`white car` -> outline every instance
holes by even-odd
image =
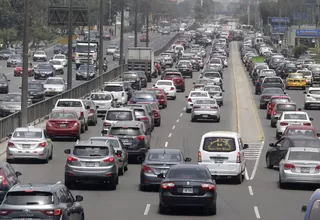
[[[306,112],[298,111],[286,111],[288,112],[283,112],[280,116],[276,124],[276,138],[279,140],[287,126],[292,125],[297,125],[312,126],[311,120],[312,122],[313,118],[310,118]]]
[[[191,91],[189,94],[189,96],[186,96],[187,100],[186,109],[185,111],[188,113],[190,113],[192,109],[193,105],[195,101],[196,100],[206,98],[212,98],[209,93],[208,91]]]
[[[238,133],[226,131],[212,131],[207,133],[202,136],[199,148],[198,155],[198,164],[201,165],[206,166],[210,172],[212,176],[225,177],[231,177],[235,179],[236,183],[241,184],[244,179],[245,175],[246,166],[245,149],[249,148],[248,144],[244,144],[241,137]]]
[[[62,62],[58,60],[50,60],[49,63],[52,64],[52,65],[56,71],[56,73],[64,74],[64,66]]]
[[[37,61],[41,60],[46,62],[48,60],[47,55],[45,51],[37,51],[35,52],[34,52],[33,56],[33,60],[34,62]]]
[[[109,48],[108,46],[106,54],[109,55],[113,55],[115,51],[119,49],[120,48],[116,45],[109,45]]]
[[[61,62],[62,62],[63,66],[66,67],[68,63],[67,61],[67,57],[63,54],[58,54],[54,56],[53,59],[53,60],[57,60]]]
[[[303,93],[305,93],[304,104],[304,109],[306,110],[312,107],[312,105],[316,106],[320,106],[320,88],[318,87],[310,87]]]
[[[59,77],[50,77],[44,82],[43,86],[44,86],[46,96],[52,96],[65,92],[67,87],[66,83],[63,78]]]
[[[97,115],[98,117],[102,117],[105,116],[106,113],[108,109],[109,109],[115,105],[115,100],[112,94],[113,93],[101,91],[103,92],[96,92],[92,93],[88,99],[92,100],[98,109],[97,110]]]
[[[127,104],[128,100],[128,95],[124,85],[123,82],[109,82],[104,84],[103,91],[108,92],[109,92],[113,95],[114,99],[114,101],[118,103],[119,104],[123,105]]]
[[[156,84],[155,83],[154,88],[159,88],[163,89],[167,96],[167,98],[170,98],[174,100],[176,99],[176,95],[177,91],[175,86],[172,80],[158,80]]]

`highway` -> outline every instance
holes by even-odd
[[[190,122],[190,114],[185,113],[186,97],[193,86],[192,82],[198,77],[199,73],[195,73],[194,79],[186,79],[186,92],[177,94],[177,100],[169,101],[167,109],[161,110],[162,122],[160,127],[156,128],[152,134],[152,148],[177,148],[182,150],[186,157],[192,157],[192,163],[197,163],[197,154],[201,137],[204,133],[214,130],[220,130],[237,131],[241,133],[245,143],[249,143],[249,148],[246,154],[247,160],[246,180],[240,185],[236,185],[229,181],[218,181],[217,216],[203,216],[201,211],[186,209],[177,210],[169,215],[158,215],[158,206],[159,198],[157,192],[140,192],[138,187],[139,181],[139,174],[141,166],[137,164],[130,164],[128,172],[120,178],[118,187],[116,191],[106,191],[96,188],[89,190],[87,185],[79,190],[72,191],[74,195],[78,194],[84,196],[83,204],[85,211],[85,219],[124,219],[135,220],[142,219],[163,220],[198,219],[200,214],[201,219],[232,220],[236,219],[247,220],[263,219],[268,220],[300,220],[304,217],[300,211],[301,205],[308,203],[310,196],[315,188],[311,186],[294,187],[287,190],[282,190],[277,187],[278,175],[278,170],[269,170],[265,168],[265,153],[270,143],[275,141],[275,129],[270,127],[270,122],[265,118],[266,112],[258,109],[259,96],[253,95],[253,86],[248,80],[248,75],[242,65],[239,54],[237,42],[231,42],[230,49],[229,67],[224,70],[224,104],[221,108],[221,123],[205,122]],[[53,160],[46,164],[13,164],[15,169],[22,172],[21,181],[34,183],[39,182],[47,183],[60,181],[64,180],[64,166],[66,158],[64,154],[64,149],[72,148],[72,142],[55,142]],[[88,131],[82,135],[82,140],[95,136],[100,136],[102,122],[101,119],[96,127],[90,127]],[[303,90],[291,91],[287,91],[291,97],[299,106],[303,107]],[[315,119],[314,125],[318,131],[320,127],[318,122],[320,118],[319,111],[306,111]],[[1,155],[0,160],[5,162],[5,155]],[[5,150],[5,146],[0,146],[1,150]],[[147,85],[152,86],[153,82]]]
[[[14,68],[12,67],[6,68],[6,61],[2,60],[0,62],[0,74],[5,74],[10,81],[9,86],[9,92],[20,92],[21,81],[21,77],[14,77],[13,74]],[[163,35],[156,33],[150,32],[150,41],[149,46],[157,50],[162,48],[175,34],[174,32],[169,35]],[[120,36],[114,36],[111,40],[112,41],[104,40],[104,55],[106,56],[109,63],[108,67],[108,71],[118,66],[119,61],[112,61],[112,55],[106,55],[106,49],[110,43],[115,43],[120,45]],[[134,33],[124,33],[124,48],[125,56],[127,56],[127,52],[126,48],[134,46]],[[87,81],[76,81],[75,78],[76,72],[75,65],[73,65],[73,70],[72,74],[73,78],[72,86],[74,87],[84,83]],[[50,59],[54,56],[53,51],[53,47],[51,47],[46,49],[48,59]],[[60,76],[67,80],[67,66],[64,69],[64,75],[55,75]],[[138,40],[138,46],[144,47],[145,43]],[[4,98],[6,94],[0,94],[0,100]],[[34,66],[38,64],[44,62],[32,62]],[[31,76],[29,80],[33,79]],[[141,35],[138,33],[138,37]],[[30,63],[32,60],[30,57]]]

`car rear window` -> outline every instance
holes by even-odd
[[[131,121],[133,120],[132,113],[131,111],[108,111],[108,112],[106,116],[106,120],[121,121]]]
[[[148,161],[157,162],[181,162],[182,160],[182,158],[180,154],[178,153],[174,153],[166,152],[165,154],[163,153],[150,153],[148,157]]]
[[[310,129],[289,129],[287,133],[287,136],[296,136],[311,137],[315,137],[316,135],[314,131]]]
[[[146,112],[142,109],[135,109],[134,112],[136,116],[146,116]]]
[[[282,80],[279,78],[265,78],[264,83],[282,83]]]
[[[112,92],[118,92],[123,91],[123,87],[121,86],[117,86],[107,85],[109,86],[105,86],[103,90],[105,91]]]
[[[320,90],[309,90],[309,93],[312,94],[320,94]]]
[[[108,147],[92,146],[75,146],[73,153],[75,156],[92,157],[96,156],[97,157],[101,156],[105,156],[109,155],[109,149]]]
[[[281,105],[277,105],[277,110],[280,111],[296,111],[296,105],[292,104],[279,104]]]
[[[7,193],[6,197],[3,203],[3,204],[12,205],[45,205],[54,204],[53,196],[52,193],[48,192],[29,191],[25,192],[26,191],[21,191],[19,192],[11,192]]]
[[[203,168],[176,168],[172,169],[172,168],[168,171],[167,176],[167,178],[180,179],[186,179],[205,180],[210,179],[208,172]]]
[[[221,78],[220,74],[218,73],[206,73],[205,72],[204,77],[211,78]]]
[[[307,118],[306,114],[301,114],[289,113],[291,114],[286,114],[284,115],[284,119],[291,120],[307,120]]]
[[[273,103],[288,103],[290,100],[286,98],[275,98],[270,101]]]
[[[15,131],[12,136],[12,137],[17,138],[24,138],[37,139],[42,138],[42,132],[26,131]]]
[[[112,127],[110,130],[110,134],[113,135],[130,136],[137,136],[141,135],[140,128],[132,127]]]
[[[77,114],[72,112],[53,112],[52,114],[51,112],[50,118],[53,119],[77,119]]]
[[[319,152],[313,152],[303,151],[295,152],[297,151],[293,151],[289,153],[288,161],[289,160],[297,160],[301,161],[299,160],[308,161],[320,161],[320,156]]]
[[[58,107],[82,107],[82,103],[79,101],[58,101],[57,106]]]
[[[154,99],[153,95],[149,93],[134,93],[133,97],[136,99],[153,100]]]
[[[169,73],[164,75],[166,76],[164,77],[168,77],[172,78],[177,77],[181,77],[181,74],[177,74]]]
[[[209,152],[232,152],[236,150],[236,147],[234,138],[220,137],[208,137],[204,139],[203,146],[203,150]]]

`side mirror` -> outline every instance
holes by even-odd
[[[185,157],[185,162],[191,162],[191,158],[187,157],[186,159]]]
[[[210,96],[210,98],[215,98],[212,96]]]
[[[12,80],[7,80],[9,82]]]
[[[285,95],[287,95],[287,92],[284,92]]]
[[[280,119],[278,118],[280,117],[275,117],[276,120]]]
[[[122,155],[122,151],[118,150],[117,149],[116,153],[119,157],[120,156]]]
[[[115,102],[119,101],[117,100],[119,99],[114,99]]]
[[[98,107],[100,106],[96,106],[96,109],[100,108]]]
[[[307,207],[308,206],[304,205],[301,207],[301,212],[306,212],[307,211]]]
[[[12,137],[12,133],[11,133],[7,135],[9,139],[10,138]]]
[[[77,195],[76,196],[75,201],[78,202],[84,201],[83,200],[83,196]]]
[[[302,93],[307,94],[307,92],[305,91]]]
[[[20,89],[22,89],[21,85],[19,88]]]
[[[244,144],[243,149],[248,149],[249,147],[249,145],[248,144]]]
[[[270,147],[274,147],[277,146],[273,143],[270,143],[269,145]]]
[[[17,177],[21,176],[23,174],[19,171],[16,171],[15,173]]]
[[[71,150],[69,149],[65,149],[64,152],[66,154],[71,154]]]
[[[298,111],[302,111],[302,109],[300,108],[298,108]]]
[[[86,109],[89,110],[90,110],[90,106],[86,106]]]
[[[192,83],[195,84],[195,82]]]
[[[156,176],[159,178],[164,178],[165,177],[163,173],[161,173]]]
[[[155,87],[155,85],[152,86]]]
[[[185,96],[185,98],[188,98],[188,96]]]
[[[313,118],[309,118],[311,122],[312,121],[315,120]]]
[[[222,92],[225,92],[225,90],[222,90]]]
[[[320,133],[317,133],[317,137],[320,137]]]

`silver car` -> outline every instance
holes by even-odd
[[[119,175],[123,175],[126,170],[127,172],[128,168],[128,154],[126,150],[125,151],[125,147],[118,137],[92,137],[87,141],[100,142],[105,142],[109,143],[112,148],[117,152],[117,151],[121,151],[121,154],[117,154],[119,161]]]
[[[203,91],[208,91],[210,95],[211,96],[218,102],[219,106],[222,106],[223,104],[223,94],[224,90],[223,89],[222,90],[220,86],[216,85],[206,85],[205,87],[204,85]]]
[[[118,176],[119,166],[119,160],[117,155],[121,154],[120,150],[117,152],[107,143],[96,142],[88,141],[78,141],[75,145],[73,150],[69,149],[63,150],[68,156],[65,167],[65,184],[69,189],[74,187],[77,182],[99,182],[103,184],[107,183],[107,186],[112,190],[116,190],[119,178]]]
[[[320,148],[304,147],[293,147],[288,149],[288,151],[284,158],[280,161],[279,168],[279,188],[285,188],[288,183],[299,183],[320,184],[320,167],[319,163],[320,159]]]
[[[52,159],[53,151],[53,146],[52,141],[47,134],[43,128],[27,127],[21,127],[16,129],[13,133],[9,135],[10,139],[8,141],[6,155],[7,153],[7,162],[11,162],[15,159],[37,159],[42,161],[47,164],[49,160]]]
[[[21,55],[15,54],[11,54],[13,55],[10,55],[7,61],[7,67],[15,67],[17,64],[22,62],[22,58]]]
[[[95,126],[97,123],[97,118],[98,118],[97,114],[97,110],[99,107],[95,105],[95,103],[91,100],[83,100],[83,102],[87,109],[89,110],[88,115],[88,125],[91,126]]]
[[[67,87],[66,83],[62,77],[50,77],[44,82],[43,86],[44,86],[46,96],[53,96],[62,93],[66,91]]]
[[[220,122],[220,108],[217,102],[214,98],[202,98],[194,101],[191,112],[191,121],[194,122],[200,120],[198,119],[207,120],[212,120],[216,122]]]
[[[297,109],[297,104],[293,102],[279,102],[278,104],[277,102],[272,110],[271,117],[270,126],[275,128],[276,126],[276,124],[280,116],[283,112],[290,111],[296,111]],[[299,110],[301,110],[300,108]]]
[[[0,116],[5,117],[21,110],[21,93],[8,93],[5,97],[0,104]],[[29,106],[32,102],[32,100],[30,99],[28,99],[28,104]]]
[[[97,115],[99,117],[104,117],[106,113],[111,107],[115,107],[117,99],[116,101],[111,93],[102,91],[103,92],[96,92],[92,93],[88,99],[92,100],[95,104],[97,108],[98,106]]]

